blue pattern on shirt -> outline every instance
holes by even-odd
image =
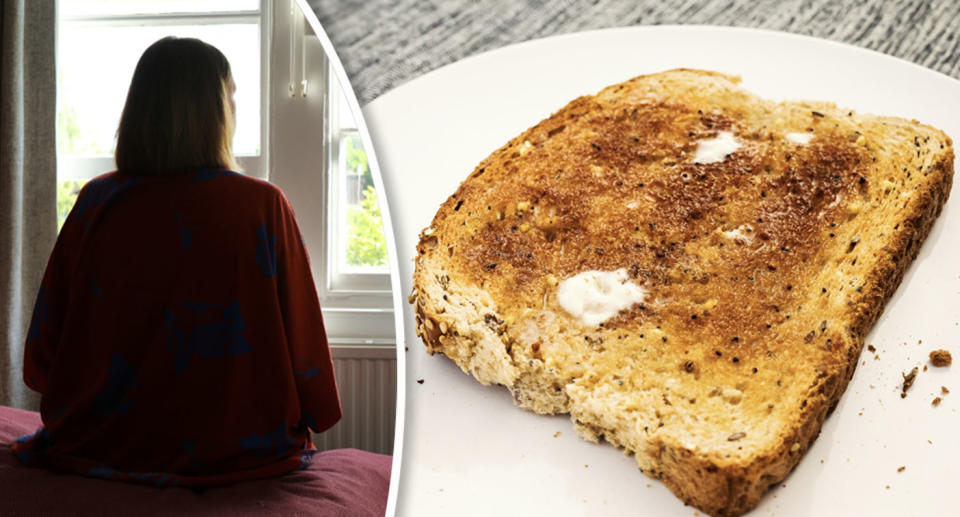
[[[307,369],[303,370],[298,370],[294,368],[295,375],[299,376],[307,380],[309,380],[318,375],[323,371],[312,366],[308,365]]]
[[[271,453],[278,454],[282,454],[297,445],[295,440],[289,435],[287,425],[284,423],[276,430],[261,436],[255,433],[238,440],[238,444],[246,450],[253,452],[262,457]]]
[[[232,357],[251,350],[250,346],[243,335],[245,324],[238,301],[235,301],[225,308],[206,302],[188,302],[183,306],[192,313],[202,315],[206,313],[220,316],[213,323],[203,324],[196,324],[191,328],[177,328],[173,313],[169,308],[165,312],[165,323],[170,333],[168,344],[173,348],[174,354],[173,361],[178,374],[183,373],[194,355],[204,358],[222,358],[228,355]]]
[[[256,237],[257,241],[254,258],[264,275],[271,278],[277,274],[277,260],[276,255],[277,253],[275,236],[267,233],[266,225],[262,224],[256,231]]]
[[[49,434],[45,428],[41,427],[34,434],[20,436],[19,438],[15,439],[15,443],[25,444],[29,443],[31,445],[15,454],[16,458],[23,464],[29,466],[31,465],[31,460],[34,454],[42,455],[50,445],[50,438]]]
[[[101,416],[106,417],[126,412],[134,403],[130,398],[130,393],[138,384],[135,369],[118,354],[114,354],[108,373],[107,386],[93,399],[94,407]]]
[[[179,212],[174,209],[174,216],[177,222],[178,227],[180,234],[180,238],[181,248],[185,249],[189,249],[192,242],[192,230],[185,225]]]

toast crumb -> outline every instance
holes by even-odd
[[[934,398],[931,404],[935,407],[939,406],[942,400],[940,396]]]
[[[553,436],[554,438],[558,438],[562,433],[560,431],[556,431]]]
[[[917,376],[918,372],[918,368],[914,367],[910,372],[906,374],[902,374],[903,378],[903,383],[901,395],[901,398],[905,398],[908,391],[913,384]]]
[[[952,357],[949,351],[941,349],[931,351],[929,355],[931,363],[936,367],[944,367],[952,365]]]
[[[868,351],[869,351],[872,353],[876,352],[876,348],[871,344],[868,344],[867,347]]]
[[[906,467],[904,466],[900,466],[897,470],[898,473],[904,471]]]
[[[421,385],[424,384],[425,380],[423,379],[418,379],[416,382]]]
[[[947,394],[951,392],[950,391],[946,386],[941,386],[941,391],[943,394]]]

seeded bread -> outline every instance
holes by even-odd
[[[591,441],[606,441],[634,455],[641,471],[664,482],[682,501],[715,516],[737,516],[756,506],[769,487],[785,478],[811,444],[851,378],[866,335],[914,257],[950,192],[954,157],[950,137],[915,121],[855,113],[823,102],[767,102],[738,87],[738,77],[698,70],[675,70],[636,78],[575,100],[484,159],[439,210],[419,239],[412,296],[419,334],[431,354],[442,353],[482,383],[506,386],[518,406],[543,414],[569,413],[580,436]],[[599,325],[586,325],[558,304],[557,285],[580,272],[623,270],[648,293],[644,302],[628,307]],[[714,163],[694,163],[699,144],[724,132],[731,132],[741,146]]]

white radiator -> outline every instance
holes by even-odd
[[[382,454],[392,454],[395,430],[397,369],[396,352],[393,347],[373,346],[343,346],[331,345],[343,414],[342,420],[333,427],[320,435],[314,435],[313,440],[319,450],[342,448],[354,448]]]

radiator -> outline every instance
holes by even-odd
[[[395,428],[397,368],[395,348],[378,346],[331,346],[343,413],[343,417],[334,427],[312,438],[318,450],[353,448],[384,454],[392,454]]]

